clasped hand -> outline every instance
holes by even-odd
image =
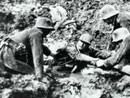
[[[101,59],[97,61],[96,64],[97,67],[103,67],[105,65],[104,60],[101,60]]]

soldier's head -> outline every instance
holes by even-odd
[[[119,13],[119,11],[118,11],[113,7],[115,6],[110,5],[107,5],[103,6],[99,12],[101,19],[108,24],[113,24],[113,23],[116,19]]]
[[[86,33],[86,34],[81,35],[78,42],[77,43],[77,47],[79,50],[83,50],[87,48],[91,45],[92,40],[92,36],[90,34]]]
[[[50,33],[50,32],[54,30],[53,24],[51,20],[52,19],[50,19],[46,17],[38,17],[36,21],[35,27],[36,27],[42,30],[43,34],[44,37]]]
[[[112,42],[116,43],[122,41],[128,36],[130,35],[130,34],[127,28],[121,27],[123,28],[115,29],[117,30],[113,31],[112,36]]]

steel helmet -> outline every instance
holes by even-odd
[[[113,41],[111,42],[116,42],[122,40],[123,40],[128,36],[130,35],[130,34],[127,28],[122,27],[122,28],[117,29],[114,31],[113,31],[112,35]]]
[[[118,14],[120,12],[118,11],[113,7],[115,6],[110,5],[106,5],[102,7],[99,13],[102,20],[103,19],[107,19],[113,16]]]
[[[79,39],[81,39],[79,40],[90,44],[91,44],[92,38],[93,37],[89,34],[88,33],[81,35]]]
[[[52,19],[50,19],[46,17],[38,17],[36,21],[35,27],[40,28],[50,29],[54,30],[53,24],[51,20]]]

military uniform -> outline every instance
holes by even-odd
[[[129,53],[130,49],[130,34],[128,30],[129,29],[123,28],[118,28],[120,29],[116,29],[113,33],[112,35],[113,41],[113,42],[117,42],[115,43],[120,44],[118,50],[117,48],[117,52],[115,49],[115,53],[110,57],[108,59],[102,60],[97,61],[96,64],[98,67],[103,67],[103,66],[107,68],[111,68],[116,65],[118,65],[115,67],[123,69],[122,68],[123,66],[128,65],[130,64],[130,62],[129,58],[130,52]]]
[[[50,55],[51,53],[49,49],[45,46],[43,44],[43,34],[41,30],[37,28],[33,27],[33,28],[25,30],[26,31],[20,32],[18,33],[9,37],[9,38],[18,43],[22,43],[26,46],[27,54],[28,52],[28,56],[27,60],[28,58],[28,63],[30,66],[34,66],[34,62],[35,62],[38,66],[42,66],[38,64],[42,64],[43,66],[43,62],[41,62],[43,58],[43,53],[47,55]],[[34,60],[34,61],[33,63],[32,61]]]
[[[114,8],[114,6],[107,4],[103,6],[99,12],[101,19],[105,22],[109,24],[112,24],[114,26],[113,30],[114,30],[121,27],[126,27],[130,32],[130,25],[129,27],[130,21],[130,13],[128,12],[120,12]]]
[[[117,17],[117,22],[115,22],[114,26],[113,31],[122,27],[124,27],[128,29],[130,33],[130,13],[126,12],[120,12]],[[114,50],[117,48],[113,46],[116,46],[112,43],[110,43],[109,50]],[[112,39],[111,38],[111,40],[112,40]],[[118,47],[118,46],[117,45],[117,47]]]
[[[126,27],[129,31],[130,33],[130,13],[126,12],[120,12],[118,15],[117,19],[117,23],[114,24],[114,29],[112,30],[114,30],[121,27]]]
[[[111,67],[117,65],[115,64],[120,64],[120,66],[124,66],[125,65],[130,64],[129,56],[130,54],[130,36],[128,36],[122,43],[120,46],[120,47],[116,53],[111,57],[107,59],[106,59],[104,63],[106,67]]]
[[[108,24],[112,24],[113,26],[113,31],[112,32],[117,29],[123,27],[127,28],[129,31],[130,33],[130,13],[128,12],[120,12],[114,8],[114,6],[107,4],[104,6],[103,6],[99,12],[101,19]],[[109,50],[113,50],[116,48],[113,46],[116,46],[112,44],[114,43],[110,43],[109,48]]]
[[[95,49],[91,47],[89,47],[89,48],[83,51],[79,51],[82,53],[90,56],[96,58],[105,59],[111,56],[112,52],[105,50],[101,50]]]
[[[80,35],[82,36],[80,37],[78,42],[77,45],[77,49],[79,49],[79,52],[76,56],[76,61],[78,68],[77,70],[79,71],[80,69],[85,67],[86,65],[90,64],[95,65],[96,61],[100,59],[105,59],[111,56],[112,54],[112,52],[104,50],[100,50],[92,48],[90,45],[92,40],[92,36],[87,33],[87,34]]]
[[[77,44],[77,48],[79,49],[80,53],[90,56],[91,57],[90,60],[89,59],[89,57],[88,57],[87,56],[85,62],[86,60],[87,62],[87,57],[88,59],[90,62],[92,60],[96,58],[100,58],[105,59],[111,56],[112,52],[104,50],[100,50],[92,48],[90,45],[92,40],[92,36],[88,34],[84,34],[80,36],[82,37],[79,38],[79,40]],[[92,59],[92,56],[94,58]]]
[[[23,67],[21,66],[25,64],[25,65],[34,67],[35,71],[36,77],[41,78],[43,74],[43,53],[50,56],[51,52],[47,47],[43,45],[43,39],[46,32],[42,31],[43,29],[52,30],[54,30],[53,29],[49,23],[51,21],[47,18],[43,18],[42,17],[38,18],[35,26],[31,28],[25,30],[21,32],[17,33],[14,34],[9,36],[8,39],[11,41],[6,43],[10,43],[10,47],[9,48],[6,44],[6,47],[2,47],[2,53],[1,55],[3,59],[2,59],[5,65],[11,69],[25,73],[27,73],[26,70],[20,70],[17,67],[17,65]],[[27,54],[21,58],[18,56],[20,56],[19,53],[17,53],[15,45],[16,44],[20,45],[18,44],[22,43],[26,48]],[[28,60],[23,60],[26,59]],[[19,64],[18,62],[19,60]],[[24,68],[26,69],[26,67]]]

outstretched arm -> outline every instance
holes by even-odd
[[[113,55],[109,58],[104,61],[104,63],[106,67],[109,66],[113,66],[119,63],[124,56],[128,53],[129,53],[130,49],[130,36],[128,37],[124,40],[120,46],[120,47],[114,55]]]
[[[88,55],[86,55],[81,53],[76,56],[76,60],[83,61],[93,64],[93,62],[97,62],[96,61],[100,59],[98,58],[94,58]]]
[[[114,66],[119,63],[120,63],[120,62],[125,55],[129,54],[130,48],[130,36],[128,37],[124,40],[120,46],[120,47],[117,51],[117,52],[112,55],[112,56],[105,60],[101,60],[97,61],[97,66],[100,67],[105,66],[106,67],[110,67]]]

